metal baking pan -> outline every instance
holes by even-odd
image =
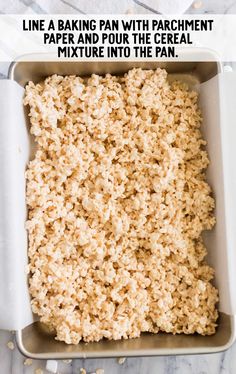
[[[231,316],[220,312],[219,323],[216,334],[211,336],[189,335],[175,335],[164,333],[152,334],[146,333],[142,334],[140,338],[135,339],[114,341],[103,340],[97,343],[92,343],[86,344],[82,342],[77,345],[69,345],[55,340],[53,336],[41,322],[36,322],[23,329],[16,332],[16,338],[18,347],[22,354],[28,357],[36,359],[62,359],[83,358],[133,356],[146,356],[165,355],[192,354],[213,353],[228,349],[234,341],[236,336],[235,329],[235,316]],[[115,74],[122,74],[134,67],[139,67],[147,69],[155,69],[160,66],[167,70],[171,77],[178,75],[178,78],[186,81],[191,85],[200,82],[206,81],[221,71],[221,65],[215,59],[211,62],[133,62],[129,61],[109,62],[65,62],[19,61],[12,63],[9,72],[9,79],[14,80],[23,86],[29,81],[38,82],[42,80],[46,77],[53,74],[87,76],[93,73],[102,74],[108,73]],[[210,158],[213,157],[208,149]],[[28,117],[26,112],[26,121],[28,121]]]

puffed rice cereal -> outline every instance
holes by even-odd
[[[10,341],[7,343],[7,347],[11,350],[14,350],[15,347],[14,342]]]
[[[24,365],[27,366],[31,366],[33,362],[33,360],[29,358],[26,358],[24,361]]]
[[[190,90],[187,85],[178,81],[170,83],[164,69],[151,70],[133,69],[123,76],[103,76],[93,75],[87,79],[74,76],[50,76],[42,83],[36,84],[29,82],[26,88],[24,102],[30,109],[31,133],[38,144],[34,159],[30,161],[26,172],[29,215],[26,225],[29,237],[29,263],[30,279],[29,283],[33,312],[40,316],[40,320],[56,332],[56,338],[69,344],[97,341],[103,338],[111,339],[136,338],[143,332],[160,332],[211,335],[216,329],[218,292],[211,283],[215,271],[205,263],[206,250],[201,236],[202,230],[211,230],[216,220],[213,215],[214,201],[211,195],[211,189],[205,179],[205,171],[209,162],[200,130],[201,116],[197,103],[198,94]]]

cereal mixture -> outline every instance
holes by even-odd
[[[30,291],[33,311],[40,316],[40,320],[56,332],[56,338],[70,344],[108,339],[136,338],[144,331],[209,335],[214,333],[218,314],[215,305],[218,300],[218,293],[211,283],[214,272],[205,262],[206,251],[201,236],[202,230],[211,230],[216,220],[213,215],[214,203],[210,188],[205,179],[205,170],[209,162],[200,130],[201,116],[197,104],[197,93],[190,91],[184,83],[178,82],[168,83],[166,70],[149,70],[133,69],[121,78],[108,74],[104,77],[96,75],[84,80],[75,76],[50,76],[42,83],[36,85],[31,82],[27,85],[24,104],[30,106],[31,132],[34,136],[38,146],[34,159],[30,162],[26,173],[27,187],[29,250]]]

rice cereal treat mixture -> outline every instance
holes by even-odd
[[[72,344],[95,341],[105,338],[112,339],[135,338],[145,331],[209,335],[214,333],[218,314],[215,305],[218,300],[218,293],[211,283],[214,272],[205,262],[206,251],[201,236],[202,231],[211,229],[216,221],[213,215],[214,203],[210,188],[205,179],[205,170],[209,162],[200,130],[201,116],[197,104],[197,93],[190,91],[186,85],[180,82],[168,83],[166,70],[149,70],[133,69],[121,78],[108,74],[104,77],[96,75],[84,80],[79,77],[53,75],[40,84],[29,83],[26,88],[24,103],[30,107],[31,132],[34,136],[38,146],[34,159],[30,162],[26,173],[27,185],[29,252],[30,289],[33,311],[40,316],[40,320],[56,332],[56,339]]]

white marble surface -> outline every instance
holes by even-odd
[[[129,358],[121,365],[118,364],[116,359],[98,359],[74,360],[68,364],[58,360],[58,373],[63,374],[73,374],[80,373],[80,368],[85,368],[88,373],[93,373],[96,369],[100,368],[104,369],[104,374],[171,374],[236,374],[236,343],[227,351],[222,353],[209,355],[183,356],[154,357],[150,358]],[[23,365],[25,358],[20,354],[16,347],[12,352],[7,346],[8,341],[14,341],[14,336],[11,332],[0,331],[0,374],[29,374],[34,373],[36,368],[42,368],[46,374],[46,362],[37,360],[33,361],[32,365],[28,366]],[[35,12],[39,13],[43,11],[48,11],[48,4],[54,4],[55,14],[57,11],[57,4],[63,3],[69,8],[64,12],[71,13],[81,12],[86,11],[80,7],[80,0],[74,0],[67,1],[61,0],[40,0],[36,1],[28,0],[0,0],[0,13]],[[200,9],[189,8],[188,13],[236,13],[236,0],[202,0]],[[123,0],[123,9],[116,8],[118,12],[149,13],[149,11],[145,9],[135,0]],[[0,64],[0,78],[5,78],[7,73],[8,64]],[[111,9],[111,4],[115,0],[105,0],[107,9]],[[62,13],[58,7],[58,12]],[[74,5],[70,7],[69,3]],[[236,68],[236,64],[232,65]],[[88,0],[87,4],[91,2]]]

